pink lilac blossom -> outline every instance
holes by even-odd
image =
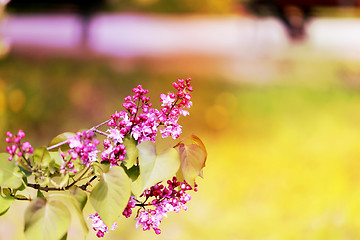
[[[106,161],[110,162],[111,166],[113,166],[118,165],[118,161],[122,162],[125,158],[126,152],[125,145],[118,143],[113,145],[109,139],[104,139],[103,144],[105,149],[106,150],[101,153],[101,157],[102,161]]]
[[[121,132],[122,131],[116,128],[110,128],[106,131],[109,132],[108,137],[108,138],[112,139],[115,144],[120,143],[122,143],[123,142],[124,134]]]
[[[26,136],[24,132],[20,129],[16,135],[15,135],[8,131],[6,134],[7,138],[6,136],[5,142],[12,145],[10,145],[6,147],[6,151],[11,155],[7,160],[12,161],[15,155],[19,157],[23,157],[26,153],[31,154],[32,154],[34,150],[29,142],[20,143],[22,142],[20,141]]]
[[[134,95],[132,96],[128,96],[124,99],[125,103],[123,105],[127,111],[129,115],[127,118],[130,122],[130,128],[128,128],[130,134],[133,138],[139,142],[148,141],[155,141],[155,136],[156,138],[158,124],[156,121],[156,116],[153,109],[151,108],[152,104],[148,101],[151,99],[145,95],[150,91],[143,89],[141,85],[139,85],[133,89]],[[124,118],[123,121],[127,121]],[[142,110],[142,112],[139,111]]]
[[[89,215],[88,220],[89,218],[91,219],[93,223],[92,224],[93,230],[97,231],[97,232],[96,236],[99,238],[104,237],[105,232],[106,233],[109,233],[109,230],[106,224],[103,222],[98,214],[99,213],[96,213],[92,215]],[[114,223],[111,228],[111,230],[115,230],[117,227],[117,223]]]
[[[170,136],[174,139],[178,138],[182,132],[182,127],[178,124],[179,116],[186,116],[190,114],[185,108],[189,109],[192,105],[190,92],[194,91],[191,86],[191,79],[189,78],[185,80],[179,78],[178,81],[173,83],[173,87],[177,90],[177,93],[169,93],[168,95],[162,94],[160,95],[160,99],[162,103],[163,108],[158,113],[158,118],[161,123],[164,127],[159,130],[163,138]]]
[[[139,217],[134,220],[137,220],[136,227],[142,226],[143,231],[146,231],[151,229],[151,228],[156,232],[154,233],[159,234],[161,233],[161,229],[160,231],[159,226],[163,218],[163,214],[160,212],[155,210],[145,209],[141,209],[139,213]]]
[[[191,79],[178,79],[173,85],[178,93],[161,94],[160,98],[162,105],[161,110],[153,108],[150,102],[150,98],[145,95],[150,92],[139,85],[132,90],[134,95],[125,97],[123,105],[125,111],[116,112],[111,117],[108,123],[107,138],[103,143],[105,150],[101,155],[102,161],[109,161],[112,166],[117,165],[125,159],[126,149],[122,143],[125,136],[129,135],[139,143],[146,141],[151,141],[155,142],[158,130],[159,130],[163,138],[170,136],[174,139],[178,138],[182,132],[182,126],[178,124],[179,117],[189,115],[189,112],[185,108],[189,109],[192,105],[190,92],[194,91],[190,85]]]
[[[160,97],[162,104],[161,106],[167,106],[171,107],[173,103],[174,103],[176,99],[176,95],[173,93],[166,95],[165,94],[161,94]]]
[[[151,205],[156,209],[141,209],[138,214],[136,227],[142,226],[143,231],[153,229],[157,235],[161,233],[159,226],[164,217],[167,217],[167,212],[174,212],[178,213],[182,209],[187,211],[186,203],[191,200],[191,196],[185,191],[192,190],[192,187],[185,182],[178,182],[176,177],[173,177],[173,179],[167,181],[168,186],[166,187],[161,184],[157,184],[153,186],[149,189],[144,191],[145,192],[141,195],[148,199],[152,197],[155,198],[151,201]],[[196,190],[197,185],[195,184],[195,188]]]
[[[68,172],[73,172],[75,175],[78,171],[75,167],[74,163],[71,161],[72,159],[71,157],[70,160],[65,160],[65,154],[63,153],[62,152],[60,156],[62,157],[63,163],[60,167],[60,173],[63,174],[67,173]]]
[[[133,195],[130,198],[128,203],[122,214],[127,218],[129,218],[131,216],[132,212],[132,208],[135,208],[137,203],[138,203]]]
[[[93,162],[97,160],[97,155],[98,151],[97,146],[100,142],[96,139],[92,137],[94,137],[94,133],[91,131],[88,132],[84,131],[82,132],[77,132],[75,137],[70,138],[68,139],[68,143],[71,149],[68,152],[69,156],[70,154],[73,161],[74,160],[78,158],[80,158],[81,163],[87,166],[90,166]]]
[[[155,138],[157,134],[158,125],[159,125],[156,121],[156,117],[155,110],[153,109],[149,109],[147,113],[141,113],[140,112],[139,117],[135,118],[135,123],[132,129],[132,134],[131,132],[132,137],[140,143],[146,141],[151,141],[155,142]]]

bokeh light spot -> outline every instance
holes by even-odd
[[[11,91],[8,97],[9,99],[9,108],[14,112],[18,112],[24,107],[26,100],[26,98],[22,90],[18,89],[16,89]]]
[[[0,78],[0,91],[4,91],[6,87],[6,84],[4,80]]]
[[[237,107],[237,99],[233,93],[227,92],[221,92],[216,98],[216,102],[218,105],[225,106],[229,112],[230,113],[235,112]]]
[[[215,105],[207,109],[206,116],[206,121],[209,127],[210,127],[216,130],[221,130],[227,127],[229,120],[228,122],[229,115],[228,110],[221,105]]]
[[[4,92],[0,91],[0,113],[1,115],[4,111],[5,113],[6,107],[6,98]]]

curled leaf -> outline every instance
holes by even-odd
[[[179,150],[181,167],[181,173],[183,174],[178,173],[178,175],[182,176],[186,181],[190,185],[194,186],[196,176],[200,176],[203,177],[203,168],[205,167],[205,163],[207,158],[207,152],[203,143],[197,136],[193,135],[190,139],[191,143],[186,144],[186,143],[181,142],[176,146],[179,146]]]
[[[3,197],[0,193],[0,216],[4,215],[7,212],[14,201],[14,197],[12,196],[7,196]]]
[[[17,194],[15,197],[15,199],[20,200],[28,200],[30,199],[25,196],[20,194]]]

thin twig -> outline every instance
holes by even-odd
[[[51,191],[63,191],[67,190],[73,186],[75,182],[65,187],[61,188],[53,187],[49,187],[47,186],[43,187],[38,184],[36,184],[28,183],[27,186],[28,186],[35,189],[41,190],[46,192]],[[81,189],[84,190],[92,183],[90,182],[94,181],[97,177],[98,176],[93,176],[88,182],[78,187]]]
[[[98,128],[106,124],[111,120],[109,119],[93,127],[86,131],[87,133],[91,131],[96,131],[97,129]],[[66,140],[65,140],[62,142],[56,144],[49,147],[47,147],[47,149],[48,151],[56,148],[68,143],[68,139]]]
[[[90,166],[81,174],[80,178],[79,176],[77,180],[73,180],[75,181],[68,186],[69,187],[73,186],[76,182],[80,181],[82,177],[86,174],[91,167]]]
[[[94,129],[96,130],[92,130],[95,132],[105,136],[108,137],[108,134],[104,132],[97,129]]]
[[[49,191],[63,191],[68,189],[70,187],[68,186],[63,188],[49,187],[48,186],[44,187],[43,187],[38,184],[36,184],[28,183],[27,186],[32,187],[32,188],[48,192]]]
[[[54,149],[63,145],[67,143],[69,141],[67,140],[64,141],[59,143],[51,146],[49,147],[47,147],[47,149],[48,151]]]
[[[99,124],[94,127],[93,127],[89,130],[87,132],[91,131],[92,129],[96,129],[108,123],[111,119],[109,119]]]
[[[97,177],[98,176],[93,176],[88,182],[79,187],[81,189],[85,191],[88,186],[92,184],[90,183],[95,180]]]

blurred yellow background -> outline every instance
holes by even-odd
[[[104,239],[121,239],[125,240],[146,239],[226,239],[230,240],[285,239],[327,239],[360,239],[360,62],[358,58],[351,58],[316,47],[312,41],[292,42],[286,40],[276,52],[261,52],[257,47],[266,45],[268,35],[264,34],[259,45],[253,45],[240,55],[222,56],[195,53],[190,50],[183,54],[107,57],[90,53],[83,55],[59,54],[58,49],[46,48],[42,54],[28,48],[15,44],[9,55],[0,61],[0,134],[5,137],[6,130],[15,131],[20,128],[27,134],[27,138],[35,147],[47,144],[51,138],[60,133],[90,127],[105,120],[114,112],[121,109],[122,99],[131,93],[131,89],[139,84],[150,91],[150,95],[155,106],[159,106],[159,94],[173,90],[170,84],[178,78],[193,78],[193,107],[190,111],[190,115],[180,120],[184,128],[183,137],[194,134],[201,138],[207,148],[208,156],[203,179],[198,179],[199,191],[193,194],[187,211],[170,214],[161,224],[162,234],[158,237],[153,231],[145,232],[135,228],[135,220],[119,218],[118,229],[106,235]],[[16,202],[6,214],[0,218],[0,239],[23,239],[23,213],[28,203]],[[81,230],[76,220],[69,234],[69,239],[78,239]],[[95,233],[91,229],[87,239],[96,239]],[[85,210],[85,216],[94,212],[89,205]],[[4,140],[0,150],[5,151]],[[187,24],[195,19],[191,16]],[[215,17],[220,21],[222,15]]]

